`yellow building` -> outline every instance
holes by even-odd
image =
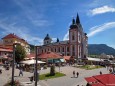
[[[30,52],[30,47],[28,43],[26,43],[28,42],[23,39],[19,37],[13,33],[14,34],[10,33],[12,34],[9,34],[2,38],[3,44],[3,46],[8,47],[12,49],[13,48],[13,44],[16,43],[18,43],[22,45],[25,49],[28,55]]]

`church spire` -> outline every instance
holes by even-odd
[[[80,24],[79,16],[77,12],[76,23],[76,24]]]
[[[57,38],[57,42],[59,42],[59,38]]]
[[[75,19],[73,17],[72,21],[72,24],[75,24]]]

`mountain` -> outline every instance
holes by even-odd
[[[107,54],[108,55],[114,55],[115,57],[115,49],[106,45],[107,44],[89,44],[88,47],[88,51],[89,55],[99,55],[103,53]]]

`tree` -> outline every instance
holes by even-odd
[[[15,50],[15,60],[17,63],[23,60],[26,56],[26,52],[24,48],[25,47],[23,47],[20,45],[16,45]]]

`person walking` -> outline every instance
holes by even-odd
[[[78,79],[79,73],[78,71],[76,74]]]
[[[19,72],[19,76],[22,75],[23,77],[23,74],[22,67]]]
[[[33,82],[34,78],[34,76],[31,76],[30,79],[31,82]]]
[[[100,72],[100,76],[102,74],[101,70]]]
[[[73,71],[73,77],[75,77],[75,71]]]

